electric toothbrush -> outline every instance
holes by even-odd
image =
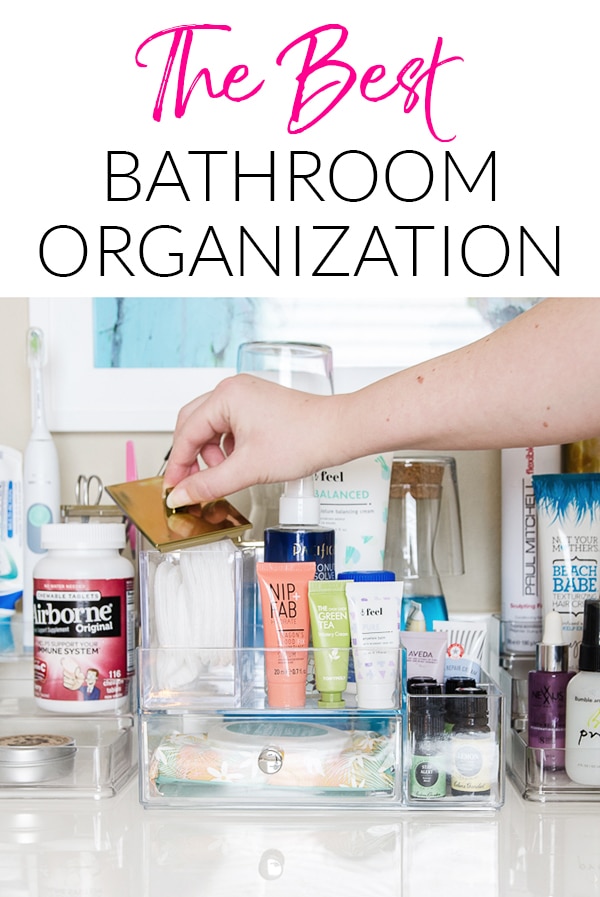
[[[44,405],[42,369],[46,361],[44,334],[40,328],[30,327],[27,334],[27,358],[31,374],[31,396],[32,428],[31,435],[24,454],[24,476],[25,544],[23,602],[23,648],[29,650],[33,649],[33,570],[37,562],[45,552],[41,544],[41,525],[60,521],[60,480],[58,456],[54,441],[46,424]]]

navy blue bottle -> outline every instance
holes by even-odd
[[[316,580],[328,580],[335,579],[335,530],[319,525],[319,500],[314,494],[313,477],[307,477],[301,480],[286,482],[284,494],[280,498],[279,525],[266,528],[264,534],[264,561],[269,562],[316,562]]]

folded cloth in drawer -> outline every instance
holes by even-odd
[[[243,786],[342,789],[390,792],[394,789],[397,745],[395,737],[366,730],[344,731],[329,727],[303,723],[285,723],[281,730],[273,723],[250,722],[225,725],[200,735],[174,733],[164,737],[154,751],[150,762],[150,777],[159,791],[162,785],[192,782]],[[282,761],[277,772],[263,772],[258,760],[265,749],[275,751]],[[315,730],[322,730],[318,735],[329,735],[320,742],[313,734]]]

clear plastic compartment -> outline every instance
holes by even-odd
[[[498,677],[499,683],[506,696],[506,763],[508,772],[523,797],[527,800],[538,802],[600,802],[600,788],[576,783],[571,780],[564,769],[556,768],[564,765],[564,751],[553,747],[551,757],[547,757],[543,748],[528,747],[527,715],[528,673],[536,665],[534,656],[501,655]]]
[[[503,733],[504,729],[504,698],[496,684],[486,676],[478,685],[486,693],[482,697],[486,715],[477,726],[458,728],[456,711],[461,698],[460,693],[435,695],[428,695],[426,699],[430,703],[428,713],[441,721],[433,737],[423,723],[423,696],[408,694],[406,698],[406,708],[404,801],[406,806],[422,810],[433,810],[459,808],[466,810],[497,809],[503,805],[505,786]]]
[[[228,538],[214,543],[168,552],[153,550],[141,551],[139,557],[141,644],[142,648],[185,648],[198,645],[205,647],[241,647],[253,644],[255,622],[252,611],[256,599],[254,589],[248,592],[246,614],[243,609],[244,582],[251,582],[253,549],[243,549]]]
[[[120,713],[66,714],[42,710],[37,707],[33,694],[33,656],[21,654],[13,657],[10,662],[0,664],[0,798],[56,799],[69,798],[108,798],[118,794],[137,772],[137,742],[134,709],[134,685],[131,681],[127,703]]]
[[[600,801],[600,788],[576,783],[571,780],[564,769],[564,750],[553,748],[550,763],[544,749],[527,747],[527,730],[520,731],[513,729],[511,733],[509,756],[509,767],[513,779],[526,800],[541,802],[558,802],[563,801],[596,802]],[[560,765],[563,769],[556,769]]]
[[[183,713],[178,715],[140,714],[140,769],[140,799],[145,806],[170,807],[197,806],[212,810],[243,809],[265,810],[276,809],[361,808],[399,806],[401,799],[401,754],[402,728],[400,715],[392,711],[305,711],[253,712],[233,711],[216,714]]]
[[[412,760],[409,726],[406,721],[407,697],[403,692],[404,651],[400,648],[337,649],[335,658],[324,648],[264,648],[255,571],[260,546],[226,541],[168,553],[144,551],[140,558],[141,646],[138,650],[140,800],[145,807],[201,807],[209,810],[332,809],[446,809],[493,810],[502,805],[504,794],[502,696],[493,682],[485,682],[490,731],[486,743],[491,779],[488,793],[463,797],[445,791],[436,801],[415,799],[410,787]],[[352,654],[357,682],[348,690],[338,676]],[[214,614],[228,627],[226,640],[216,641]],[[292,707],[286,706],[286,683],[294,682]],[[308,670],[315,670],[316,692],[309,681]],[[225,622],[224,603],[232,614]],[[217,566],[217,583],[210,573]]]
[[[292,675],[306,675],[307,666],[317,653],[325,654],[325,649],[288,650],[270,649],[238,649],[227,651],[227,675],[222,675],[223,651],[214,650],[214,664],[210,663],[211,651],[202,648],[203,667],[191,686],[181,690],[160,689],[160,672],[164,664],[170,664],[172,652],[167,649],[139,649],[140,712],[140,798],[145,806],[200,806],[213,809],[239,808],[324,807],[377,806],[398,805],[402,796],[402,718],[398,689],[391,707],[366,711],[356,706],[356,696],[348,693],[344,707],[331,710],[319,706],[319,695],[307,696],[304,706],[287,708],[269,706],[264,670],[271,661],[286,665]]]
[[[9,759],[0,761],[0,798],[63,798],[67,797],[104,798],[115,796],[132,779],[137,767],[136,756],[135,721],[133,715],[107,716],[96,714],[92,717],[38,714],[34,716],[0,717],[0,744],[5,739],[33,744],[37,741],[41,745],[34,758],[16,754],[15,748]],[[52,753],[52,744],[67,739],[74,745],[72,750],[64,749],[63,755]]]
[[[451,784],[446,785],[453,745],[451,737],[444,738],[444,792],[433,800],[416,799],[410,786],[414,758],[411,739],[411,696],[402,695],[399,676],[392,706],[366,710],[357,705],[358,695],[344,691],[344,706],[333,710],[322,706],[318,695],[307,695],[304,706],[293,708],[270,707],[264,670],[283,654],[279,649],[237,649],[232,651],[232,677],[218,677],[218,662],[196,677],[192,688],[168,690],[156,687],[161,666],[169,661],[171,652],[166,649],[139,649],[140,712],[140,798],[145,807],[200,807],[211,810],[322,809],[443,809],[492,810],[502,806],[504,795],[504,755],[502,745],[503,698],[495,684],[487,679],[484,685],[489,724],[484,747],[490,787],[475,794],[452,794]],[[318,672],[327,649],[305,649],[304,668],[312,658]],[[402,654],[399,650],[396,669],[401,670]],[[356,657],[358,669],[366,658]]]

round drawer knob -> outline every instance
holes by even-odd
[[[283,762],[283,752],[271,746],[264,748],[260,753],[258,759],[258,766],[263,773],[270,775],[277,773],[282,768]]]

